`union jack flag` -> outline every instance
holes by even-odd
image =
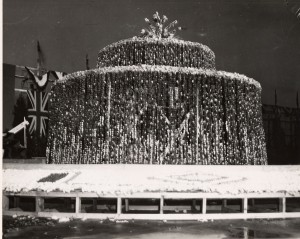
[[[29,128],[30,135],[31,134],[35,131],[35,132],[39,133],[40,136],[46,136],[46,132],[48,116],[47,104],[49,96],[49,92],[37,91],[39,90],[32,91],[28,90],[27,93],[30,102],[32,107],[28,109],[28,116],[31,120]]]

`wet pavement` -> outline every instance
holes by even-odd
[[[218,220],[202,222],[154,221],[126,221],[94,220],[81,220],[77,219],[65,222],[59,222],[56,220],[47,220],[40,218],[19,217],[15,218],[9,217],[3,217],[3,238],[20,238],[24,239],[29,238],[35,239],[42,238],[61,239],[59,238],[77,239],[81,238],[86,239],[106,238],[121,239],[179,239],[188,238],[186,239],[202,238],[217,238],[221,239],[238,238],[250,239],[251,238],[300,238],[300,219],[270,220]]]

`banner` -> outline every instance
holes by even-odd
[[[45,152],[47,139],[48,115],[48,102],[52,85],[66,74],[65,72],[48,71],[35,68],[7,64],[3,64],[3,103],[4,107],[3,116],[3,133],[8,133],[9,137],[13,137],[13,140],[21,145],[24,143],[24,139],[23,132],[19,132],[11,136],[10,130],[24,121],[24,117],[29,123],[27,130],[28,131],[27,136],[28,146],[27,153],[31,156],[45,156]]]

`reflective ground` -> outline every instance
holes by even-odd
[[[220,220],[201,222],[147,221],[129,221],[89,220],[72,220],[68,222],[58,222],[54,220],[47,220],[39,218],[19,217],[15,218],[9,217],[3,217],[3,237],[6,238],[59,238],[80,238],[89,239],[103,238],[107,239],[111,238],[118,239],[122,238],[129,239],[172,239],[176,239],[213,238],[220,238],[224,239],[235,238],[242,238],[246,239],[255,238],[300,238],[300,219],[270,220]]]

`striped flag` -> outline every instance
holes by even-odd
[[[48,120],[48,113],[47,106],[49,95],[49,93],[41,91],[36,90],[32,91],[28,90],[27,92],[28,96],[31,106],[28,110],[28,117],[30,121],[29,131],[31,135],[34,131],[36,132],[41,136],[46,136],[46,132]]]

